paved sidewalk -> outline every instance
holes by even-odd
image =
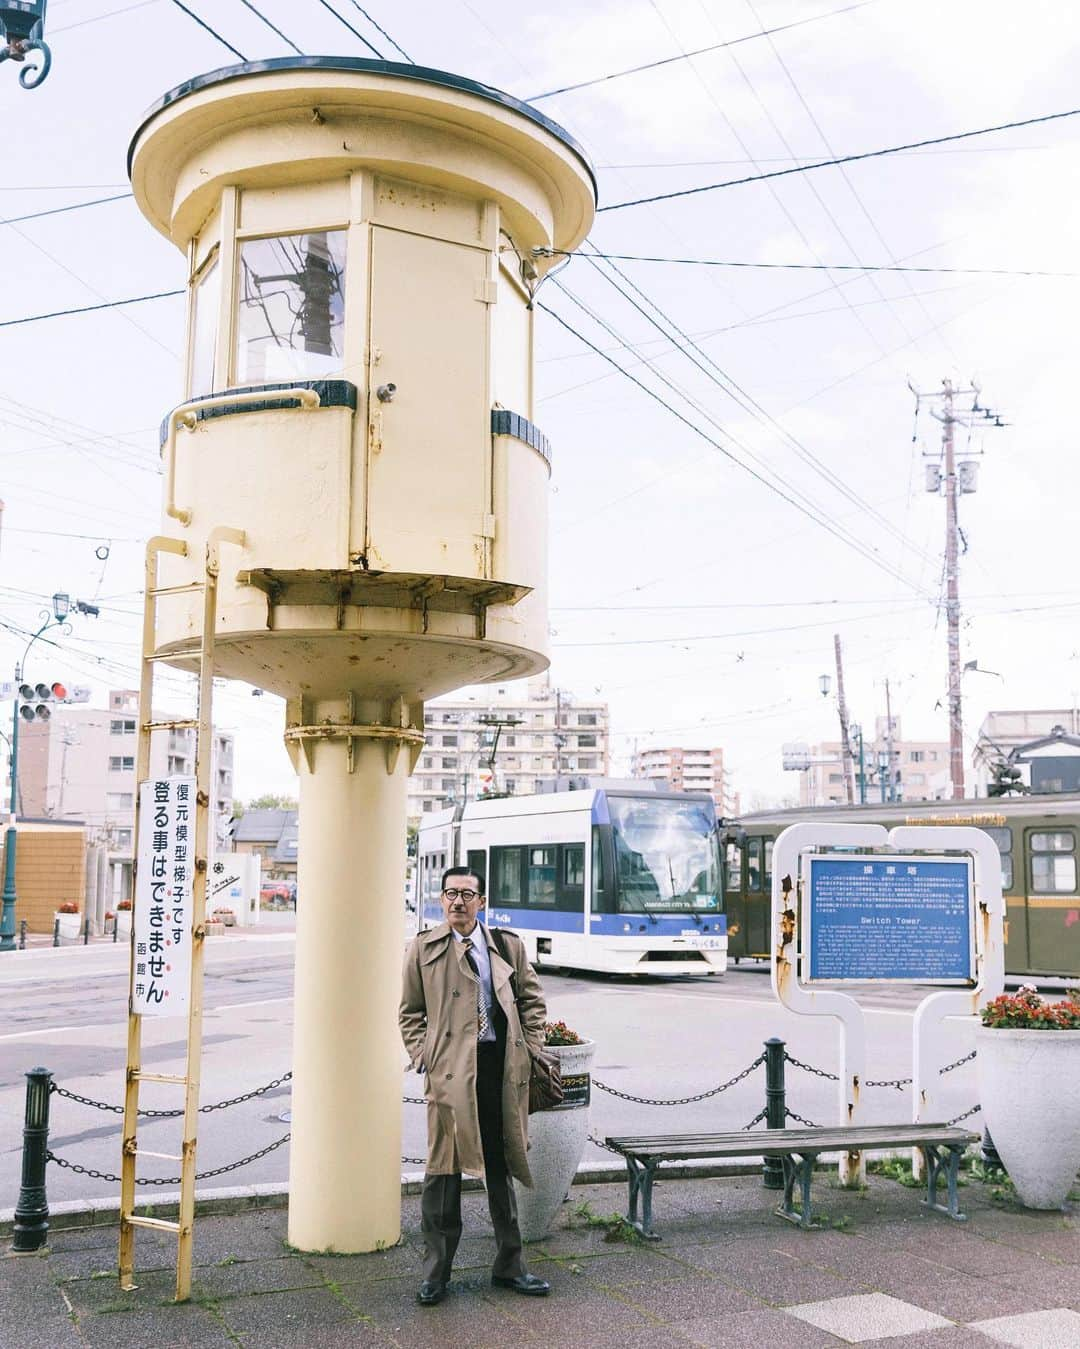
[[[624,1185],[575,1186],[551,1237],[530,1248],[530,1268],[553,1283],[552,1297],[529,1300],[489,1286],[488,1273],[493,1251],[482,1194],[469,1194],[456,1280],[446,1303],[426,1310],[414,1303],[419,1268],[418,1199],[406,1197],[403,1245],[383,1253],[343,1257],[301,1255],[287,1248],[285,1210],[265,1208],[197,1219],[195,1290],[189,1305],[172,1305],[174,1242],[154,1232],[138,1232],[138,1291],[121,1295],[115,1279],[116,1229],[110,1225],[55,1231],[49,1252],[0,1262],[0,1345],[5,1349],[166,1349],[171,1346],[332,1349],[412,1349],[530,1345],[634,1349],[704,1346],[807,1349],[855,1343],[902,1349],[987,1349],[997,1343],[1028,1349],[1077,1349],[1080,1344],[1080,1215],[1026,1212],[973,1180],[961,1191],[967,1224],[921,1211],[918,1192],[874,1175],[866,1193],[840,1192],[827,1172],[815,1180],[816,1198],[830,1225],[804,1234],[773,1215],[774,1196],[754,1177],[659,1181],[655,1212],[661,1243],[627,1243],[600,1221],[624,1209]]]

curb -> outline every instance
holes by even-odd
[[[263,1209],[280,1209],[288,1206],[288,1186],[279,1182],[196,1191],[195,1216],[223,1216]],[[49,1207],[49,1230],[59,1230],[118,1225],[120,1216],[118,1199],[101,1201],[85,1200],[62,1201]],[[681,1164],[665,1167],[657,1179],[705,1179],[757,1175],[762,1170],[760,1162]],[[626,1181],[626,1167],[592,1163],[579,1166],[572,1185],[621,1183]],[[170,1190],[139,1210],[152,1206],[154,1217],[175,1217],[179,1206],[179,1190]],[[401,1196],[420,1194],[423,1172],[402,1172]],[[11,1237],[14,1223],[14,1209],[0,1210],[0,1237]],[[479,1191],[484,1187],[479,1179],[464,1177],[462,1189],[466,1191]],[[833,1162],[814,1169],[836,1169]]]

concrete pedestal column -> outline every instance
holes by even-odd
[[[300,782],[300,809],[289,1223],[289,1243],[306,1251],[363,1252],[395,1244],[400,1236],[401,1113],[404,1056],[397,1025],[404,933],[403,895],[406,857],[407,748],[399,753],[392,772],[388,772],[388,752],[394,741],[331,734],[326,738],[304,737],[297,757]],[[343,731],[342,703],[317,703],[311,708],[310,729]],[[349,720],[375,723],[386,710],[367,705]]]

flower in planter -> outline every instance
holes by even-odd
[[[983,1027],[1003,1029],[1064,1030],[1080,1030],[1080,996],[1075,989],[1064,999],[1052,1004],[1043,999],[1033,985],[1023,985],[1016,994],[1003,994],[987,1003],[980,1011]]]
[[[63,914],[79,914],[79,909],[78,904],[72,901],[67,901],[57,905],[57,912]]]
[[[110,921],[115,919],[115,912],[106,910],[104,917],[106,921]]]
[[[545,1023],[545,1044],[551,1046],[561,1046],[576,1045],[584,1043],[583,1038],[574,1031],[567,1027],[566,1023],[561,1021]]]
[[[117,906],[118,911],[130,911],[132,908],[132,901],[124,899],[120,901]]]

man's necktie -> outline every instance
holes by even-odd
[[[478,1039],[483,1039],[488,1031],[488,1016],[482,978],[477,957],[471,939],[466,939],[466,957],[477,979]]]

